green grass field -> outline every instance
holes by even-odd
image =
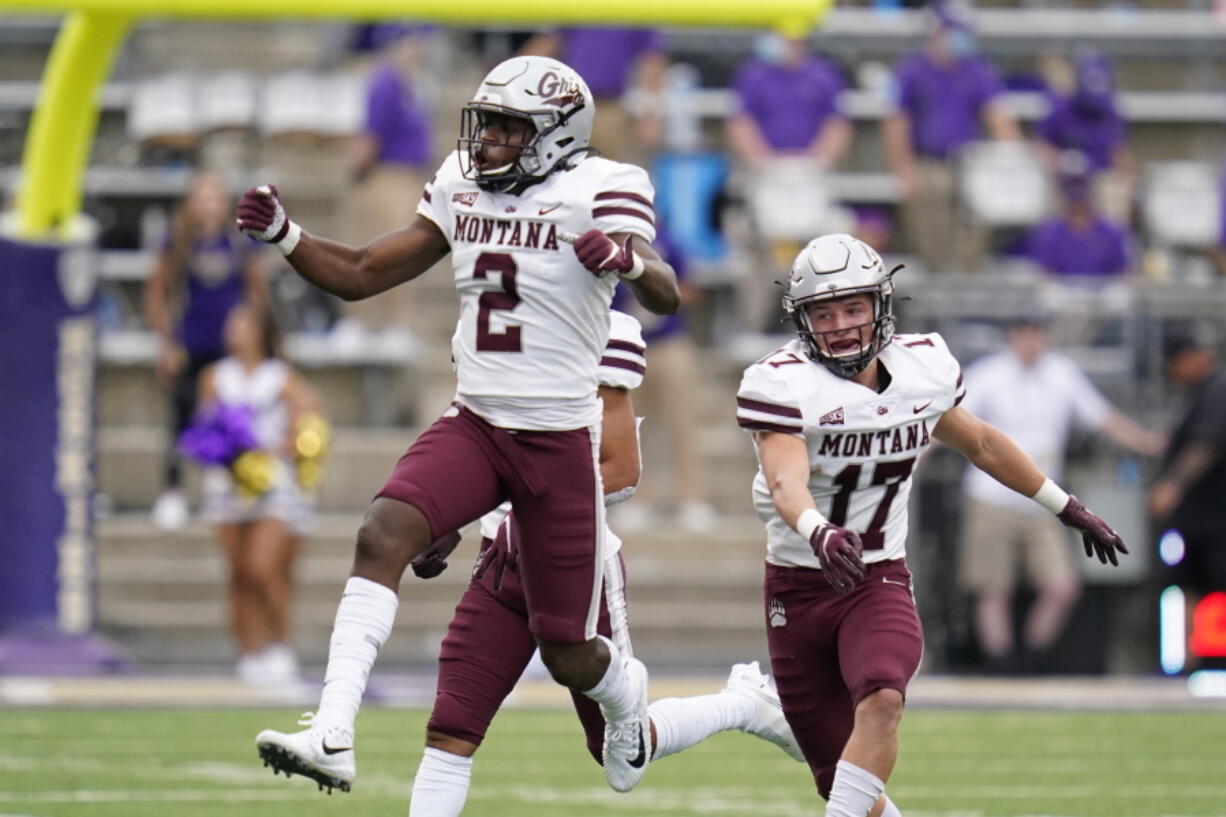
[[[274,777],[257,759],[252,738],[261,727],[293,728],[293,712],[240,710],[0,710],[0,817],[199,817],[236,814],[270,817],[405,815],[426,714],[418,710],[370,709],[359,720],[359,777],[353,793],[324,796],[309,780]],[[1029,815],[1080,817],[1205,817],[1226,815],[1226,713],[1083,713],[919,710],[904,718],[902,754],[888,791],[908,817],[985,817]],[[741,734],[723,734],[692,750],[652,766],[641,788],[626,796],[606,790],[601,773],[584,750],[576,722],[568,711],[510,710],[501,715],[476,761],[467,815],[474,817],[584,817],[588,815],[794,817],[823,814],[806,768],[787,759],[778,749]]]

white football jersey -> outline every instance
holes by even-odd
[[[450,242],[455,281],[461,304],[459,325],[451,346],[458,374],[457,399],[494,425],[511,429],[558,430],[591,426],[601,421],[596,395],[598,366],[608,338],[610,300],[618,280],[614,274],[596,278],[579,263],[572,246],[558,238],[563,232],[579,235],[593,228],[609,233],[631,233],[649,244],[655,237],[652,184],[642,168],[590,156],[568,171],[555,172],[520,195],[486,192],[462,176],[459,155],[453,151],[426,188],[416,211],[436,224]]]
[[[609,337],[598,370],[599,385],[632,390],[641,385],[646,369],[645,347],[640,324],[636,319],[624,313],[614,310],[609,312]],[[482,517],[480,521],[481,536],[493,539],[513,507],[509,501]],[[605,555],[612,555],[621,548],[621,540],[605,525]]]
[[[965,397],[960,367],[938,333],[897,335],[878,358],[892,377],[887,389],[878,394],[850,380],[838,377],[807,357],[802,342],[797,338],[746,369],[737,397],[737,423],[748,432],[766,431],[801,435],[808,447],[811,472],[809,488],[819,511],[833,523],[859,532],[863,540],[865,563],[903,558],[908,524],[907,505],[915,461],[930,444],[932,431],[941,416]],[[822,567],[808,542],[784,522],[776,511],[763,473],[760,468],[752,486],[755,509],[766,524],[769,562],[777,565],[816,568]]]
[[[224,467],[205,468],[202,485],[202,518],[213,523],[241,523],[266,518],[282,519],[295,534],[304,535],[311,532],[314,526],[312,503],[299,487],[288,458],[279,454],[274,463],[271,487],[264,495],[254,499],[240,496],[228,469]],[[286,441],[289,419],[288,408],[283,397],[290,370],[284,360],[266,359],[249,372],[236,358],[226,357],[216,363],[213,377],[218,399],[225,404],[249,406],[254,412],[254,434],[261,448],[279,452]]]
[[[230,356],[218,361],[214,369],[214,384],[219,400],[225,404],[249,406],[254,412],[254,433],[261,447],[278,451],[285,441],[288,431],[288,416],[283,397],[290,370],[284,361],[274,358],[266,359],[250,372],[246,371],[238,359]]]

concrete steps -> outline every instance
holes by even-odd
[[[390,473],[395,463],[416,436],[416,431],[387,428],[350,428],[336,428],[332,450],[319,494],[319,508],[323,511],[359,511],[365,508]],[[98,440],[98,488],[110,497],[116,508],[123,510],[149,508],[161,489],[162,463],[166,432],[164,427],[123,426],[100,428]],[[186,473],[186,488],[190,496],[199,497],[200,469],[190,466]]]
[[[336,431],[317,505],[322,512],[362,511],[385,481],[398,459],[422,430],[390,427],[341,427]],[[118,511],[149,508],[161,488],[162,464],[166,432],[165,426],[111,426],[100,429],[98,439],[98,478],[100,490],[109,496]],[[750,513],[749,492],[756,465],[750,442],[735,426],[701,428],[698,433],[699,454],[708,494],[717,509],[732,513]],[[658,493],[664,493],[668,467],[647,450],[644,482]],[[186,488],[190,496],[199,496],[199,468],[189,467],[186,473]]]
[[[454,379],[445,352],[424,347],[420,362],[402,365],[376,364],[358,360],[299,366],[305,377],[322,396],[329,416],[336,426],[370,424],[372,415],[416,417],[426,411],[423,398],[429,392],[422,384],[438,379],[446,380],[439,385],[447,394],[447,400],[454,392]],[[152,359],[120,364],[104,363],[99,369],[98,392],[98,419],[102,426],[135,426],[165,428],[169,422],[169,399],[156,379]],[[406,404],[392,407],[373,404],[390,400]],[[442,365],[432,362],[441,355]]]
[[[626,537],[630,609],[636,650],[646,658],[673,664],[718,664],[760,656],[762,649],[761,575],[762,533],[755,519],[731,518],[715,534],[700,536],[662,527]],[[206,525],[195,523],[175,535],[155,530],[140,514],[122,514],[99,523],[99,619],[101,632],[119,642],[137,662],[152,664],[203,664],[229,661],[233,651],[227,632],[224,562]],[[317,534],[307,539],[297,566],[294,608],[295,645],[307,665],[322,664],[339,594],[350,569],[353,537],[361,518],[356,515],[325,515]],[[406,573],[394,637],[385,649],[381,665],[412,665],[433,662],[443,633],[464,588],[477,547],[476,532],[469,532],[445,574],[427,582]]]

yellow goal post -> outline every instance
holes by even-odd
[[[261,3],[250,0],[27,0],[0,0],[0,14],[66,14],[48,61],[25,144],[16,207],[17,236],[30,240],[65,238],[81,207],[83,177],[98,119],[98,96],[131,23],[145,17],[166,18],[259,20],[269,19],[344,18],[360,20],[408,19],[445,25],[479,26],[493,24],[657,26],[772,28],[800,36],[819,24],[834,0],[592,0],[582,3],[562,3],[555,0],[469,0],[463,3],[447,0],[296,0],[292,3]]]

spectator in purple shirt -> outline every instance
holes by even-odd
[[[521,53],[554,57],[572,67],[587,83],[595,99],[597,112],[591,143],[605,155],[614,160],[645,164],[649,153],[658,147],[662,136],[663,91],[667,60],[663,35],[651,28],[570,28],[540,33],[525,45]]]
[[[422,94],[420,82],[425,54],[435,31],[427,26],[383,26],[374,41],[380,47],[367,84],[364,130],[357,142],[353,183],[345,214],[345,238],[352,243],[362,245],[383,234],[401,228],[413,219],[417,202],[433,168],[434,157],[431,145],[432,113]],[[410,343],[407,290],[401,287],[375,299],[345,304],[341,322],[335,328],[335,340],[341,347],[352,346],[380,335],[388,348]]]
[[[1064,215],[1037,226],[1029,237],[1029,256],[1049,274],[1061,277],[1093,278],[1104,281],[1113,280],[1130,271],[1129,238],[1125,230],[1105,218],[1096,209],[1091,191],[1092,175],[1086,159],[1080,158],[1081,168],[1070,168],[1078,154],[1066,154],[1060,160],[1064,171],[1060,177],[1060,184],[1066,203]]]
[[[852,130],[840,103],[845,84],[839,70],[824,59],[810,53],[804,40],[773,33],[759,38],[753,57],[739,67],[733,80],[734,112],[727,124],[728,140],[738,157],[753,166],[773,158],[785,156],[811,157],[823,168],[835,165],[850,145]]]
[[[230,312],[243,301],[264,309],[268,301],[262,266],[255,244],[232,228],[233,205],[219,176],[202,173],[193,180],[190,190],[172,218],[171,228],[144,289],[145,320],[158,338],[157,376],[170,393],[173,430],[165,457],[163,488],[153,507],[153,521],[162,529],[178,529],[188,520],[187,501],[181,490],[181,460],[175,443],[195,412],[198,379],[203,369],[226,354],[222,331]]]
[[[1068,94],[1055,93],[1050,96],[1050,112],[1038,126],[1037,133],[1046,148],[1051,165],[1061,151],[1076,150],[1085,155],[1095,173],[1095,198],[1103,213],[1118,223],[1126,223],[1130,212],[1133,181],[1133,162],[1126,145],[1126,125],[1118,109],[1112,68],[1106,57],[1094,52],[1084,52],[1075,59],[1074,86]]]
[[[985,237],[983,230],[965,221],[958,213],[954,161],[960,148],[985,136],[994,139],[1017,139],[1020,133],[1012,116],[999,100],[1003,85],[994,67],[977,52],[967,8],[952,1],[932,5],[931,26],[925,50],[905,56],[897,65],[895,108],[882,124],[888,166],[900,182],[905,204],[904,213],[911,246],[928,270],[944,270],[952,267],[975,270],[981,262]]]
[[[738,288],[738,310],[743,328],[752,334],[775,325],[775,304],[769,300],[770,289],[759,279],[775,277],[790,263],[802,243],[798,233],[810,235],[832,231],[829,222],[829,202],[820,197],[826,186],[821,173],[838,163],[851,144],[852,128],[841,106],[845,84],[841,72],[827,60],[811,53],[805,37],[774,32],[757,37],[753,55],[739,66],[732,81],[732,113],[726,124],[727,142],[747,173],[742,178],[764,255],[757,264],[760,275],[743,277]],[[807,224],[788,226],[788,215],[799,215]]]

